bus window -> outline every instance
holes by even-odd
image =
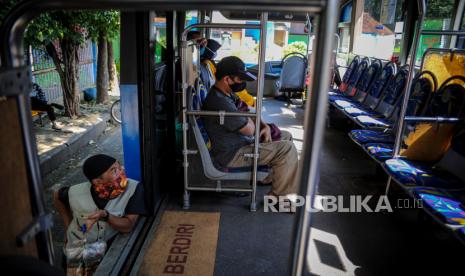
[[[429,0],[426,8],[426,12],[423,27],[424,30],[450,30],[452,26],[452,19],[454,12],[454,8],[455,0],[438,1],[440,0]],[[419,49],[417,53],[416,59],[418,66],[424,52],[429,48],[447,48],[449,47],[451,36],[431,35],[423,35],[420,42]]]
[[[200,18],[199,13],[198,11],[188,11],[186,12],[185,21],[185,25],[186,27],[190,25],[196,24],[200,22]]]
[[[356,18],[362,17],[362,20],[357,20],[355,24],[354,53],[366,56],[374,57],[389,60],[394,56],[399,56],[401,47],[403,27],[403,15],[402,8],[405,0],[381,1],[383,0],[368,0],[364,2],[364,7],[360,14],[356,14]]]
[[[339,36],[338,46],[337,61],[336,59],[337,64],[343,66],[347,66],[349,56],[350,40],[350,30],[352,11],[352,2],[349,3],[342,7],[340,18],[340,20],[338,24],[338,28],[337,32]]]
[[[307,51],[308,37],[305,27],[305,22],[284,22],[268,21],[267,28],[267,34],[266,57],[265,61],[280,61],[287,53],[298,52],[303,54]],[[247,65],[255,65],[258,61],[258,52],[260,35],[260,31],[256,29],[241,30],[235,29],[213,29],[210,38],[218,41],[223,46],[218,50],[217,61],[224,57],[233,55],[241,58]],[[259,21],[237,20],[231,20],[225,17],[219,11],[214,11],[213,14],[212,22],[219,23],[259,24]]]

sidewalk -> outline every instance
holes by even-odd
[[[62,128],[62,132],[51,129],[49,120],[44,120],[44,127],[40,126],[38,123],[34,123],[33,131],[35,133],[42,174],[44,176],[48,174],[58,167],[86,145],[93,144],[98,137],[105,132],[109,131],[115,127],[111,122],[111,118],[109,112],[112,103],[104,105],[81,105],[82,116],[73,120],[59,115],[57,121]]]

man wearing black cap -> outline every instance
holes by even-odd
[[[251,158],[246,158],[245,154],[253,153],[253,147],[255,128],[255,122],[248,117],[225,116],[222,123],[219,117],[207,116],[203,118],[205,126],[212,143],[211,154],[216,166],[221,168],[242,167],[251,166],[252,162]],[[281,141],[272,141],[269,126],[260,119],[260,135],[261,141],[258,161],[260,165],[267,165],[271,167],[272,188],[268,195],[281,196],[296,193],[297,187],[298,154],[294,144],[291,140],[291,136],[288,132],[282,131]],[[246,81],[253,81],[257,78],[247,70],[242,60],[234,56],[223,58],[217,65],[216,77],[217,81],[210,90],[202,106],[203,110],[233,112],[239,112],[236,106],[237,96],[234,94],[246,88]]]
[[[83,165],[83,173],[89,181],[84,183],[62,188],[54,193],[55,206],[63,217],[66,231],[65,251],[74,249],[84,238],[88,244],[100,241],[109,241],[119,232],[127,233],[131,231],[137,220],[139,214],[145,214],[145,204],[142,184],[126,177],[124,169],[118,161],[111,156],[100,154],[88,158]],[[73,269],[79,265],[80,259],[67,258],[68,269]]]

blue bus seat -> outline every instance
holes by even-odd
[[[386,87],[392,79],[397,73],[397,68],[393,63],[393,67],[389,65],[384,67],[382,72],[378,79],[376,80],[370,88],[367,95],[362,103],[354,102],[338,102],[338,104],[342,109],[350,107],[355,107],[366,106],[372,109],[374,109],[378,103],[381,98]]]
[[[378,104],[373,108],[374,104],[372,105],[366,105],[362,104],[356,107],[347,107],[343,109],[346,114],[353,117],[361,115],[367,115],[373,117],[383,118],[387,118],[391,116],[394,111],[400,104],[402,96],[405,86],[408,75],[408,71],[402,68],[391,81],[389,81]]]
[[[345,97],[334,101],[334,106],[339,109],[343,109],[347,107],[354,106],[358,106],[365,101],[370,94],[377,94],[376,90],[377,91],[382,91],[387,83],[397,71],[397,68],[395,64],[389,61],[384,67],[380,67],[376,73],[373,77],[370,83],[367,85],[366,80],[370,78],[366,76],[362,78],[358,86],[357,93],[351,98]],[[373,66],[377,67],[380,63],[379,59],[378,62],[374,61],[368,70],[367,74],[369,74]]]
[[[332,102],[339,99],[345,99],[345,98],[353,96],[352,91],[354,89],[361,78],[365,73],[370,65],[370,61],[369,58],[365,57],[360,62],[357,67],[353,72],[350,77],[350,78],[347,83],[346,86],[342,87],[334,94],[330,93],[329,97],[329,101]],[[346,88],[343,91],[342,88]]]
[[[347,89],[348,83],[352,75],[356,70],[360,62],[360,58],[359,56],[355,56],[347,68],[347,69],[342,79],[342,81],[340,85],[337,89],[333,90],[330,89],[329,95],[339,95],[342,93]]]
[[[463,129],[455,135],[452,141],[451,146],[441,160],[435,164],[407,160],[403,158],[397,158],[389,159],[384,162],[383,166],[387,173],[403,188],[407,190],[416,187],[429,187],[446,190],[453,189],[465,189],[465,171],[462,164],[465,164],[465,130]]]
[[[280,86],[279,91],[292,93],[293,92],[303,92],[305,89],[305,82],[307,65],[307,61],[306,57],[301,54],[295,53],[291,53],[283,59],[281,74],[280,79]]]
[[[394,143],[395,139],[394,134],[390,131],[384,131],[364,129],[357,129],[349,131],[349,136],[355,143],[359,145],[363,145],[369,143]]]
[[[461,241],[465,243],[465,170],[463,170],[463,164],[465,164],[465,137],[463,129],[462,132],[456,136],[450,149],[439,163],[435,166],[442,170],[446,171],[449,175],[443,176],[449,183],[454,182],[455,188],[444,187],[435,183],[427,187],[415,187],[409,190],[410,195],[416,199],[421,200],[423,209],[425,211],[437,221],[448,228],[452,230]]]
[[[431,99],[432,95],[437,90],[437,80],[433,73],[424,70],[421,74],[417,75],[415,79],[413,80],[412,89],[409,100],[406,113],[407,116],[423,116]],[[397,131],[398,119],[396,125],[392,131],[380,130],[359,129],[349,132],[349,136],[356,144],[361,145],[369,143],[374,143],[393,144],[395,140],[395,134]],[[386,148],[383,144],[381,147]]]

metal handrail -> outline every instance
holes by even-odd
[[[259,59],[256,108],[256,112],[251,112],[247,113],[241,112],[209,111],[198,111],[188,110],[187,105],[187,92],[189,85],[187,82],[187,71],[183,69],[182,76],[182,103],[183,107],[182,118],[184,124],[183,131],[183,156],[184,178],[184,207],[189,208],[189,192],[194,188],[189,186],[188,172],[188,168],[187,129],[187,115],[214,116],[218,116],[223,119],[226,116],[238,116],[255,117],[255,137],[253,162],[251,198],[251,211],[256,211],[256,195],[259,148],[261,111],[264,81],[264,70],[267,28],[268,14],[266,11],[261,14],[261,20],[259,25],[255,24],[235,24],[213,23],[203,23],[190,25],[183,30],[181,37],[181,62],[184,69],[187,66],[186,61],[187,51],[187,47],[193,45],[187,41],[187,33],[194,28],[204,28],[208,29],[217,28],[256,29],[260,29]],[[201,60],[199,55],[197,61]],[[201,64],[197,64],[198,69]]]
[[[417,50],[420,42],[420,38],[422,31],[424,17],[426,10],[425,0],[417,0],[418,8],[418,19],[416,23],[416,30],[412,47],[411,56],[409,62],[409,71],[402,104],[400,113],[399,118],[399,129],[403,129],[404,125],[404,119],[406,115],[412,85],[414,70],[415,63]],[[400,149],[402,136],[402,131],[397,131],[396,136],[395,142],[393,150],[393,157],[398,157]]]
[[[227,117],[227,116],[234,117],[257,117],[257,113],[247,112],[235,112],[215,111],[207,111],[203,110],[201,111],[187,110],[186,113],[188,115],[208,116],[212,116]]]
[[[406,121],[411,122],[423,122],[442,123],[455,123],[464,122],[465,120],[465,118],[447,117],[437,117],[411,116],[407,116],[403,119]]]

